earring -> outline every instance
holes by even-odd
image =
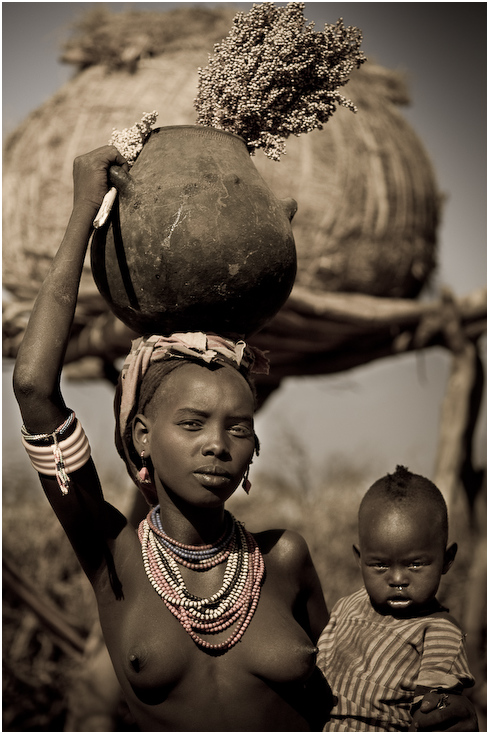
[[[251,487],[251,483],[249,479],[250,466],[252,462],[250,462],[243,478],[242,486],[246,493],[247,494],[249,494]]]
[[[139,471],[139,481],[144,484],[152,484],[148,468],[147,467],[147,463],[144,454],[144,450],[140,455],[141,460],[142,464],[142,468]]]

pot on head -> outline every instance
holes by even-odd
[[[129,173],[118,167],[111,167],[109,176],[118,193],[108,224],[95,231],[92,242],[92,271],[96,285],[112,310],[128,327],[141,334],[155,333],[168,334],[177,331],[205,331],[233,337],[249,337],[271,319],[286,301],[294,283],[297,265],[291,221],[297,207],[294,199],[279,200],[272,193],[252,162],[244,140],[233,134],[204,126],[174,126],[154,129]]]

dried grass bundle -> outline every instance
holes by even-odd
[[[352,70],[361,66],[367,59],[360,50],[362,35],[358,28],[344,26],[342,18],[335,25],[325,24],[323,31],[316,31],[313,23],[307,23],[303,14],[305,3],[291,2],[276,8],[273,2],[254,4],[248,13],[237,13],[230,32],[220,44],[216,44],[207,66],[199,69],[199,81],[196,108],[199,113],[197,123],[233,132],[244,138],[251,152],[261,147],[267,156],[277,161],[285,151],[285,142],[291,134],[298,135],[322,128],[340,105],[355,111],[355,106],[337,90],[347,83]]]

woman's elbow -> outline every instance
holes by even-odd
[[[16,363],[13,374],[13,390],[17,401],[20,406],[36,403],[41,404],[49,400],[53,389],[49,389],[47,385],[43,384],[42,375],[37,374],[30,365],[23,363],[22,364]]]

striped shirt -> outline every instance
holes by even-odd
[[[414,690],[417,685],[455,690],[474,685],[474,680],[470,673],[464,646],[464,635],[451,619],[437,614],[409,619],[401,619],[379,614],[371,604],[365,588],[341,599],[333,608],[330,621],[319,639],[318,665],[326,677],[338,701],[331,713],[331,719],[324,727],[323,731],[407,731],[411,723],[410,709],[414,699]]]

